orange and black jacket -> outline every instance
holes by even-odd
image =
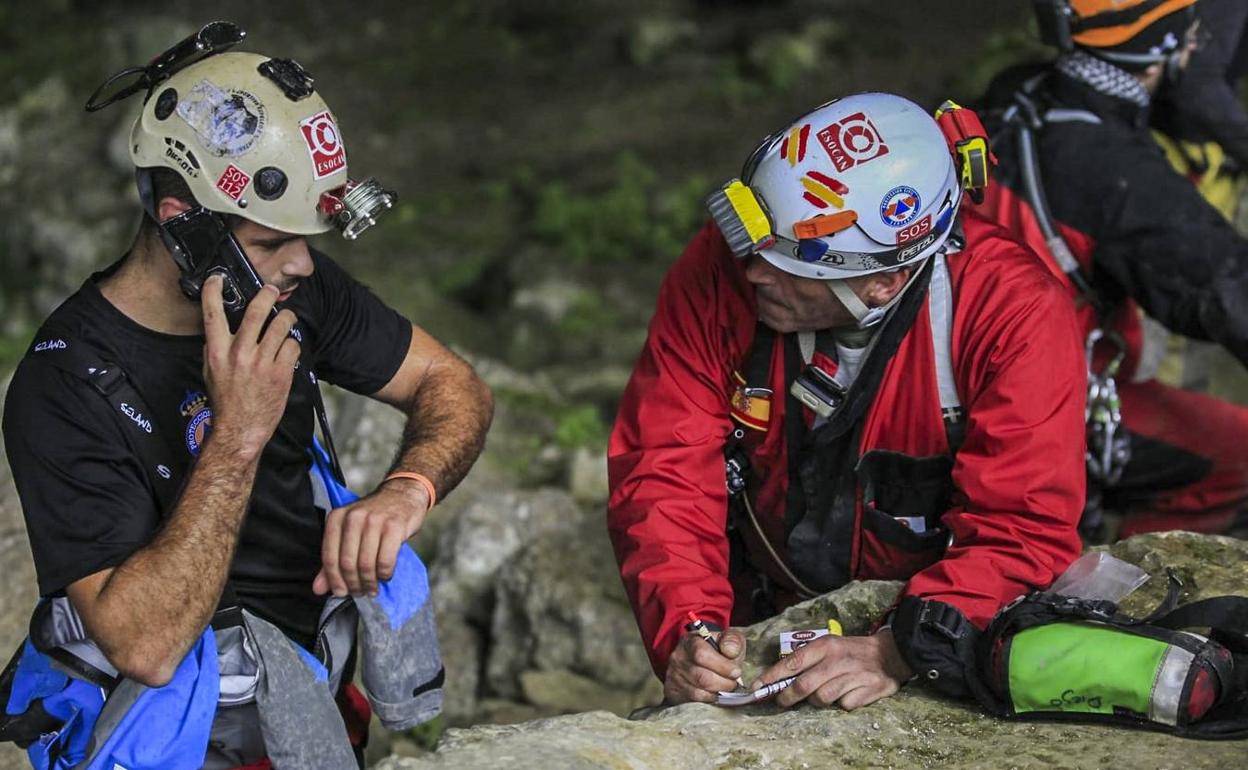
[[[827,433],[832,422],[811,428],[811,414],[784,396],[774,398],[762,431],[750,430],[751,499],[769,541],[790,562],[794,535],[811,516],[822,539],[802,543],[806,574],[823,591],[851,579],[894,578],[908,581],[893,627],[901,651],[915,669],[939,668],[957,678],[966,659],[944,642],[940,625],[982,628],[1005,602],[1054,580],[1081,550],[1076,528],[1084,501],[1084,368],[1071,304],[1063,288],[1031,254],[982,217],[970,212],[962,217],[966,246],[947,258],[953,305],[951,336],[952,370],[965,415],[962,445],[952,454],[941,411],[926,292],[912,289],[912,321],[901,327],[875,376],[866,362],[852,389],[867,384],[860,416],[837,437]],[[665,278],[647,340],[622,401],[609,446],[610,496],[608,526],[623,580],[656,673],[662,677],[689,611],[726,627],[743,601],[730,574],[729,499],[723,453],[741,424],[731,416],[740,372],[755,340],[757,316],[753,289],[714,225],[705,226]],[[903,536],[894,518],[920,498],[938,502],[936,510],[922,511],[942,533],[937,544]],[[786,394],[794,371],[784,360],[795,345],[789,335],[775,335],[769,386],[777,394]],[[760,548],[748,539],[732,555],[784,583]],[[798,471],[815,475],[815,490],[824,482],[824,502],[815,504]],[[938,467],[939,484],[906,485]],[[863,479],[867,465],[883,471],[879,479]],[[899,483],[886,489],[885,476]]]

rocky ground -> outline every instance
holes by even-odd
[[[643,709],[628,720],[602,710],[511,725],[448,730],[434,754],[415,758],[391,758],[377,765],[378,770],[425,770],[503,766],[516,770],[562,768],[614,770],[676,767],[715,770],[767,768],[1016,768],[1226,768],[1242,766],[1248,756],[1245,742],[1197,742],[1149,732],[1067,723],[1009,722],[988,717],[973,705],[946,701],[913,684],[894,697],[851,713],[802,707],[786,712],[765,704],[736,710],[698,704],[665,709]],[[1147,569],[1154,578],[1124,605],[1129,611],[1143,615],[1164,593],[1166,566],[1174,569],[1185,582],[1184,601],[1248,591],[1248,542],[1171,532],[1136,537],[1109,548],[1113,554]],[[819,627],[827,617],[840,617],[848,633],[860,633],[889,605],[900,589],[900,583],[870,582],[853,585],[790,609],[782,616],[749,629],[747,649],[754,650],[746,678],[774,659],[777,632],[784,629]]]

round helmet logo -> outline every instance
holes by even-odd
[[[883,198],[880,205],[880,213],[882,221],[887,225],[894,227],[902,227],[914,220],[917,216],[921,206],[921,200],[918,192],[913,188],[906,186],[899,186],[890,190]]]
[[[889,149],[879,131],[865,112],[858,112],[847,116],[817,132],[817,138],[827,152],[837,171],[842,172],[888,154]]]
[[[324,120],[313,125],[311,135],[314,151],[330,155],[337,151],[339,141],[336,128],[330,121]]]
[[[866,123],[853,123],[844,129],[843,138],[846,148],[851,154],[860,157],[869,155],[877,140],[874,133]]]

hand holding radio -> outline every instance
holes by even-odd
[[[263,286],[245,307],[236,332],[232,334],[226,318],[227,310],[224,295],[226,284],[220,273],[214,273],[203,280],[201,295],[205,329],[204,376],[215,413],[210,443],[227,442],[231,452],[249,461],[256,460],[271,437],[284,412],[300,350],[299,344],[289,335],[297,319],[292,311],[274,309],[279,293],[275,287]]]
[[[164,242],[180,271],[180,288],[189,299],[199,300],[205,283],[209,276],[216,275],[222,279],[221,299],[231,331],[238,329],[248,305],[260,292],[263,282],[246,256],[237,240],[230,231],[225,217],[199,205],[161,223],[161,232]]]

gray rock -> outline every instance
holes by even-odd
[[[572,671],[610,687],[634,691],[641,689],[652,674],[618,575],[616,564],[601,521],[594,517],[533,542],[500,572],[491,632],[492,646],[485,670],[490,691],[514,699],[521,694],[519,675],[525,671]]]
[[[586,446],[580,446],[573,451],[568,470],[568,485],[573,497],[582,503],[605,503],[609,495],[606,455],[605,448],[593,448]]]
[[[525,700],[547,713],[573,713],[585,711],[603,710],[618,714],[627,714],[633,706],[633,693],[616,690],[587,677],[563,669],[551,671],[532,670],[521,672],[518,678],[521,691]]]
[[[1167,589],[1166,570],[1171,568],[1183,583],[1182,601],[1187,602],[1224,594],[1248,595],[1248,541],[1176,531],[1136,536],[1107,547],[1100,547],[1094,550],[1104,550],[1149,572],[1151,580],[1121,603],[1124,611],[1139,616],[1149,613],[1164,597]]]
[[[437,540],[430,568],[431,591],[438,623],[440,644],[448,685],[445,691],[444,713],[451,724],[468,724],[483,719],[481,699],[483,687],[482,676],[494,604],[495,584],[500,570],[524,545],[584,516],[581,510],[564,491],[551,489],[503,494],[482,493],[459,497],[454,513],[439,505],[426,523],[436,523]],[[540,714],[528,711],[516,718],[531,718]]]
[[[547,368],[553,378],[558,381],[560,390],[569,398],[578,402],[599,403],[615,403],[623,392],[632,373],[632,360],[625,364],[604,362],[591,367],[586,367],[581,363],[555,365]],[[631,346],[623,355],[635,355],[637,350]]]
[[[672,708],[647,721],[630,721],[599,711],[502,727],[494,726],[448,731],[436,754],[420,759],[390,758],[377,765],[377,770],[423,770],[504,766],[516,770],[681,768],[687,770],[725,770],[729,768],[994,768],[1101,768],[1112,767],[1221,769],[1243,765],[1243,746],[1232,743],[1194,743],[1158,734],[1093,726],[998,722],[965,705],[945,703],[918,691],[905,691],[883,703],[854,712],[806,708],[756,717],[699,703]]]
[[[451,607],[441,603],[436,608],[439,648],[446,673],[447,685],[444,689],[443,702],[443,715],[453,724],[471,724],[478,715],[481,665],[483,657],[483,632],[469,623]]]
[[[495,576],[523,547],[544,535],[566,527],[575,527],[585,516],[568,494],[558,489],[542,489],[530,492],[516,492],[481,496],[469,503],[446,527],[437,544],[437,559],[429,571],[433,594],[441,610],[452,610],[475,623],[488,624],[493,610]]]
[[[348,486],[360,493],[365,493],[375,488],[391,465],[400,442],[406,418],[400,411],[386,404],[336,388],[323,386],[322,390],[326,398],[326,406]]]
[[[635,23],[627,33],[626,40],[626,50],[631,63],[644,66],[649,65],[676,51],[684,44],[695,37],[698,29],[696,24],[690,20],[662,15],[647,15],[647,17]]]
[[[19,499],[9,469],[6,450],[0,441],[0,574],[5,576],[5,589],[0,592],[0,654],[7,663],[9,654],[16,649],[26,635],[30,614],[38,597],[34,567]],[[9,377],[0,384],[0,413],[3,409],[3,395],[7,393]]]
[[[4,665],[26,635],[30,614],[37,599],[36,577],[20,505],[9,469],[5,448],[0,440],[0,575],[4,575],[6,583],[4,590],[0,592],[0,655]],[[0,744],[0,769],[13,770],[29,767],[24,752],[11,743]],[[3,395],[7,394],[9,379],[8,375],[0,385],[0,412],[3,412]]]
[[[915,685],[890,698],[854,712],[800,707],[785,712],[768,704],[733,710],[697,704],[648,711],[642,719],[630,721],[599,711],[505,726],[481,726],[447,732],[435,754],[417,759],[391,757],[378,765],[378,770],[425,770],[505,765],[513,770],[604,769],[678,767],[687,769],[764,768],[962,767],[973,768],[1218,768],[1243,766],[1244,742],[1196,742],[1151,732],[1069,723],[1011,722],[990,718],[972,704],[940,699]],[[1164,591],[1164,568],[1170,566],[1185,578],[1186,601],[1224,593],[1248,594],[1248,542],[1182,533],[1138,536],[1110,547],[1111,553],[1146,568],[1155,578],[1124,604],[1127,611],[1140,612],[1152,607]],[[762,649],[781,627],[814,627],[830,616],[840,616],[848,633],[861,632],[896,596],[900,583],[858,583],[790,609],[786,614],[747,630],[752,647]],[[526,691],[536,691],[534,675],[525,673],[520,680]]]
[[[565,318],[571,310],[579,304],[593,300],[593,294],[582,285],[562,278],[551,276],[537,283],[518,289],[512,297],[512,305],[519,310],[533,310],[539,312],[548,322],[558,322]]]
[[[85,124],[73,116],[81,114],[81,104],[62,78],[53,76],[24,91],[18,99],[0,107],[0,183],[0,208],[7,213],[0,231],[0,266],[7,278],[0,290],[0,303],[5,309],[5,325],[12,329],[42,317],[77,287],[85,273],[121,253],[138,215],[133,207],[132,178],[117,174],[99,161],[106,123]]]

